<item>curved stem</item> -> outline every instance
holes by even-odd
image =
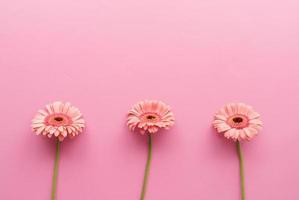
[[[51,200],[55,200],[56,199],[57,183],[58,170],[58,166],[60,154],[60,142],[57,138],[56,145],[56,149],[55,158],[53,174],[52,183],[52,187]]]
[[[245,183],[244,178],[244,167],[243,156],[241,148],[241,145],[239,141],[236,142],[237,149],[239,160],[240,174],[241,186],[241,190],[242,200],[245,200],[245,185],[244,181]]]
[[[148,134],[148,154],[146,166],[145,170],[143,183],[141,195],[140,200],[144,200],[145,198],[146,191],[147,187],[148,177],[149,177],[150,167],[152,155],[152,141],[151,136],[152,135]]]

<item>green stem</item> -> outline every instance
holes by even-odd
[[[57,138],[56,145],[56,147],[55,160],[53,174],[52,183],[52,187],[51,200],[55,200],[56,198],[57,184],[58,168],[60,153],[60,142]]]
[[[243,156],[241,148],[241,145],[239,141],[236,142],[237,149],[239,160],[240,173],[241,185],[241,190],[242,200],[245,200],[245,185],[244,181],[245,183],[244,178],[244,167]]]
[[[150,134],[148,134],[148,156],[145,170],[143,183],[141,195],[140,200],[144,200],[145,198],[146,191],[147,187],[148,177],[149,177],[150,167],[152,156],[152,139]]]

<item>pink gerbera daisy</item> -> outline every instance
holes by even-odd
[[[160,101],[152,100],[147,100],[145,101],[141,101],[134,105],[132,109],[129,111],[128,115],[127,124],[130,130],[134,131],[136,127],[139,128],[141,133],[144,134],[145,132],[152,133],[156,133],[160,128],[164,128],[167,129],[172,126],[173,126],[174,122],[174,117],[169,106],[164,103]]]
[[[216,113],[213,125],[217,130],[218,132],[223,133],[226,138],[234,140],[236,143],[236,148],[239,160],[240,171],[241,187],[241,200],[245,200],[245,185],[244,168],[243,157],[240,140],[249,140],[256,136],[261,128],[262,127],[262,123],[260,119],[260,115],[253,110],[251,106],[241,103],[230,103],[223,107]]]
[[[167,129],[174,125],[174,117],[169,106],[164,103],[160,101],[152,100],[147,100],[145,101],[141,101],[134,105],[132,109],[129,111],[128,115],[127,124],[130,130],[134,131],[136,127],[140,130],[141,134],[147,133],[148,139],[148,154],[145,171],[144,176],[142,189],[140,197],[140,200],[144,200],[146,192],[147,187],[147,183],[149,175],[152,155],[152,134],[157,132],[159,129],[163,128]]]
[[[58,166],[60,154],[60,143],[68,136],[73,137],[81,133],[85,125],[85,122],[80,111],[69,103],[63,103],[59,101],[46,105],[45,109],[40,109],[37,114],[32,121],[32,129],[37,135],[41,134],[50,138],[53,136],[56,138],[56,149],[54,165],[52,182],[52,186],[51,199],[54,200],[56,199],[56,195],[58,174]]]
[[[60,140],[58,141],[62,141],[68,136],[73,137],[81,133],[84,127],[85,122],[79,109],[73,106],[69,103],[63,103],[59,101],[46,105],[46,108],[39,110],[37,114],[32,121],[32,126],[33,130],[37,135],[41,134],[50,138],[54,136]]]
[[[249,140],[253,138],[253,137],[257,135],[262,126],[262,122],[260,119],[260,115],[252,109],[252,107],[243,103],[230,103],[225,106],[218,111],[215,116],[215,119],[213,123],[214,128],[216,128],[218,132],[223,132],[225,137],[229,139],[233,139],[235,141],[245,140]]]

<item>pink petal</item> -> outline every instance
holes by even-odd
[[[225,123],[221,123],[223,124],[218,124],[217,131],[219,132],[223,132],[228,130],[232,128],[231,127]]]
[[[77,108],[73,107],[71,107],[68,112],[68,116],[69,115],[73,118],[80,114],[79,110]]]
[[[134,108],[135,109],[130,110],[128,114],[129,114],[129,117],[131,115],[136,116],[140,116],[141,114],[142,113],[138,112],[138,110]]]
[[[51,126],[46,126],[45,131],[47,131],[47,132],[52,128],[54,127]]]
[[[213,127],[217,129],[221,127],[223,125],[227,125],[227,123],[225,122],[221,122],[223,123],[213,123]]]
[[[66,102],[64,105],[63,110],[62,108],[62,113],[67,114],[68,111],[71,105],[69,102]]]
[[[60,135],[59,134],[58,138],[61,143],[64,139],[64,136]]]
[[[38,135],[42,133],[45,128],[45,126],[43,126],[39,128],[36,130],[36,135]]]
[[[49,114],[53,114],[53,112],[52,108],[50,104],[46,105],[46,108]]]
[[[253,135],[252,132],[247,128],[245,128],[243,129],[248,138],[250,138],[254,137],[254,133]]]
[[[239,103],[237,104],[238,106],[238,113],[237,111],[238,114],[247,115],[248,111],[248,109],[247,105],[246,105],[243,103]]]
[[[81,112],[80,114],[79,112],[77,116],[72,118],[73,121],[75,121],[81,118],[82,116]]]
[[[32,120],[33,125],[34,124],[39,123],[44,123],[46,121],[44,119],[40,119],[36,118]]]
[[[128,118],[128,123],[127,121],[128,124],[133,123],[141,122],[140,121],[140,119],[136,117],[132,117]]]
[[[239,132],[239,137],[243,139],[243,140],[247,139],[246,134],[244,131],[245,130],[240,129]]]
[[[35,125],[35,123],[30,126],[35,129],[36,128],[38,128],[45,125],[42,123],[36,123]]]
[[[48,116],[48,113],[44,110],[40,109],[39,111],[38,109],[38,113],[39,113],[44,116]]]
[[[56,137],[60,135],[59,129],[58,131],[57,129],[54,133],[54,134]]]
[[[227,117],[224,115],[216,114],[215,117],[215,119],[217,119],[225,121],[227,120]]]
[[[39,113],[34,117],[33,121],[36,120],[45,120],[46,117]]]
[[[225,121],[221,120],[217,120],[219,119],[215,120],[214,119],[213,124],[218,124],[227,123]]]
[[[62,133],[61,131],[61,136],[62,134],[65,138],[67,135],[67,131],[65,129]]]
[[[258,124],[249,124],[249,127],[253,128],[259,131],[260,130],[262,129],[262,126]]]
[[[52,105],[54,112],[55,113],[61,113],[60,107],[61,109],[62,102],[56,101],[58,102],[54,102]]]
[[[153,101],[151,105],[151,110],[156,112],[158,108],[159,103],[157,102],[159,101]]]
[[[58,129],[61,133],[62,132],[64,131],[64,127],[63,126],[59,126]]]
[[[249,133],[249,134],[254,135],[254,136],[258,134],[258,130],[256,130],[256,129],[251,127],[247,127],[247,129]]]
[[[240,133],[238,129],[234,129],[236,130],[234,131],[232,137],[234,140],[238,140],[238,139],[240,135]]]
[[[151,111],[151,103],[147,101],[147,103],[146,101],[143,107],[144,112],[146,113]]]
[[[230,138],[231,138],[235,135],[236,129],[232,128],[234,129],[230,129],[224,133],[224,136],[229,139]]]
[[[158,131],[158,128],[156,127],[151,127],[147,130],[151,133],[154,133]]]
[[[229,104],[227,105],[226,106],[226,112],[227,112],[229,116],[231,116],[235,114],[233,106],[233,104]]]
[[[250,110],[249,109],[248,114],[249,119],[254,119],[260,117],[260,114],[252,110]]]
[[[79,126],[80,128],[84,128],[85,126],[85,124],[77,123],[79,124],[76,123],[75,125]]]
[[[226,108],[222,108],[218,111],[217,115],[221,115],[225,116],[226,120],[229,116],[228,114],[225,109]]]
[[[71,128],[69,127],[67,127],[67,130],[70,135],[72,132],[73,132]]]

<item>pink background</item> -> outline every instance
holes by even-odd
[[[54,156],[54,142],[41,137],[37,137],[31,132],[30,123],[37,110],[49,102],[56,100],[69,101],[81,109],[87,122],[86,132],[74,140],[68,140],[63,143],[61,155],[58,196],[60,200],[117,200],[137,200],[140,192],[147,150],[146,138],[129,132],[125,125],[126,113],[133,104],[142,99],[161,99],[171,105],[176,117],[176,125],[171,131],[154,136],[153,158],[147,200],[196,200],[240,200],[238,165],[234,144],[217,135],[211,127],[213,113],[226,103],[232,101],[240,101],[253,105],[261,114],[265,126],[260,135],[251,142],[243,144],[246,172],[246,189],[249,200],[295,200],[299,199],[299,158],[298,154],[299,140],[298,116],[299,110],[299,0],[254,0],[250,1],[228,0],[125,0],[53,0],[49,1],[31,0],[0,0],[0,89],[1,93],[0,116],[0,200],[42,200],[50,199],[51,180]]]

